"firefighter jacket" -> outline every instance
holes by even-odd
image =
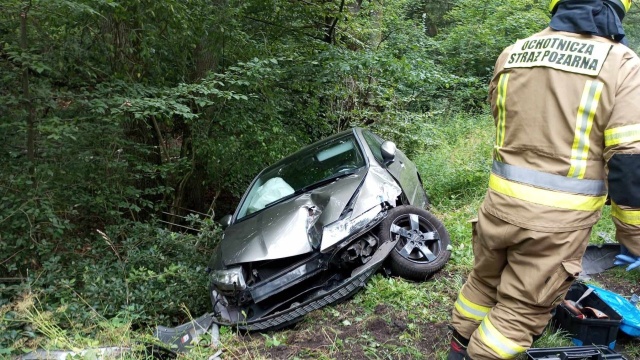
[[[543,31],[509,46],[498,58],[489,91],[489,95],[496,128],[493,163],[488,192],[482,207],[484,211],[515,225],[532,230],[546,232],[562,232],[588,228],[598,221],[608,196],[611,201],[611,212],[616,228],[616,239],[636,255],[640,255],[640,59],[631,49],[608,38],[557,31],[548,28]]]

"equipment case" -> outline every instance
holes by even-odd
[[[572,359],[589,360],[627,360],[626,358],[605,346],[578,346],[574,347],[542,348],[535,348],[527,350],[528,360],[568,360]]]
[[[572,341],[576,346],[589,345],[604,345],[613,350],[615,346],[618,330],[621,323],[622,317],[599,297],[595,291],[585,297],[580,303],[581,306],[595,308],[603,312],[608,315],[609,319],[602,319],[588,318],[580,319],[570,311],[561,303],[556,309],[554,320],[559,327],[571,334]],[[583,295],[588,288],[584,283],[577,282],[572,284],[565,298],[565,299],[576,301]]]

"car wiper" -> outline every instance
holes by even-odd
[[[296,191],[294,194],[301,194],[311,190],[317,188],[335,181],[341,178],[352,175],[356,173],[357,169],[353,169],[355,170],[351,170],[334,174],[330,176],[320,180],[310,185],[308,185]]]
[[[298,195],[300,194],[296,191],[297,192],[292,193],[281,198],[266,204],[262,210],[272,206],[273,205],[280,203]]]

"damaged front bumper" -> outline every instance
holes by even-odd
[[[367,281],[380,267],[396,244],[395,240],[380,245],[376,251],[366,263],[354,269],[348,278],[344,279],[326,290],[319,290],[302,302],[294,302],[288,308],[249,320],[245,318],[242,311],[228,305],[227,299],[215,289],[210,290],[214,304],[215,324],[233,326],[243,330],[263,330],[280,328],[296,322],[302,317],[312,311],[348,298],[364,287]]]

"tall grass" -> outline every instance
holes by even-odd
[[[452,112],[442,114],[432,119],[428,127],[428,145],[425,150],[413,157],[432,205],[432,210],[444,223],[450,234],[453,248],[450,266],[469,271],[473,263],[470,220],[477,218],[477,211],[485,193],[491,165],[491,151],[494,137],[493,121],[487,109],[474,113]]]

